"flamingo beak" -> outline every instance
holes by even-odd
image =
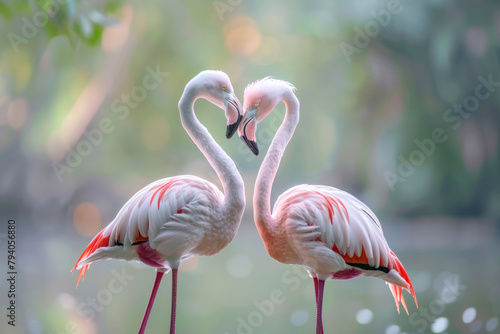
[[[246,136],[241,136],[242,139],[249,148],[254,155],[257,156],[259,155],[259,149],[256,141],[254,141],[248,140]]]
[[[237,116],[237,120],[233,123],[227,125],[226,134],[226,138],[229,139],[232,137],[238,128],[241,121],[243,117],[241,113],[243,109],[239,101],[235,95],[233,94],[231,99],[227,99],[228,104],[227,105],[227,110],[232,109],[233,114],[235,112]]]
[[[239,133],[240,137],[243,141],[248,147],[255,156],[259,155],[259,149],[256,140],[256,130],[257,120],[255,112],[251,112],[252,116],[249,116],[247,111],[240,125],[239,129]],[[250,111],[254,109],[250,109]]]

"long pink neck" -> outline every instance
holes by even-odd
[[[283,154],[294,132],[299,120],[299,101],[291,91],[282,98],[286,106],[286,114],[283,122],[276,134],[272,142],[261,166],[256,181],[254,195],[254,218],[261,236],[265,242],[273,237],[274,232],[273,228],[275,224],[271,211],[270,205],[272,186]]]
[[[244,186],[242,178],[233,161],[215,141],[209,132],[198,120],[194,112],[194,102],[202,96],[197,86],[190,82],[186,87],[179,103],[179,107],[182,125],[193,141],[204,155],[217,174],[223,186],[224,194],[225,195],[223,207],[226,210],[235,211],[240,214],[240,219],[243,212],[245,204]]]

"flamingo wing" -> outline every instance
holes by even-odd
[[[87,269],[92,262],[108,259],[140,260],[134,246],[148,242],[150,247],[158,252],[166,260],[173,260],[183,259],[196,254],[189,254],[200,242],[203,238],[205,231],[210,228],[210,223],[213,219],[213,207],[217,207],[223,200],[223,195],[213,184],[195,176],[178,176],[159,180],[150,184],[139,191],[125,204],[111,223],[98,234],[94,238],[81,255],[72,271],[81,269],[78,281],[83,280]]]
[[[290,242],[304,258],[303,262],[312,263],[310,267],[319,268],[326,257],[332,260],[339,271],[350,268],[354,268],[361,271],[365,276],[372,276],[381,278],[385,280],[394,296],[398,310],[401,302],[406,310],[406,305],[401,292],[403,288],[407,289],[412,295],[417,304],[412,284],[402,264],[396,256],[390,249],[384,236],[380,222],[373,212],[362,202],[351,194],[335,188],[326,186],[304,185],[299,185],[288,190],[279,197],[273,211],[276,215],[285,214],[286,228]],[[331,250],[341,256],[329,256]]]

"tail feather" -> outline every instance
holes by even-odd
[[[85,274],[90,264],[86,264],[81,268],[79,269],[79,264],[93,253],[98,249],[102,247],[108,247],[109,245],[110,235],[104,236],[105,229],[95,236],[86,248],[78,260],[75,266],[71,271],[72,273],[77,269],[81,270],[80,271],[76,287],[78,287],[80,280],[84,281]]]
[[[418,309],[418,304],[417,299],[415,295],[414,289],[409,277],[404,267],[400,261],[395,254],[391,250],[391,254],[389,262],[390,264],[389,266],[391,270],[397,271],[400,275],[406,282],[410,288],[406,288],[411,294]],[[402,304],[407,314],[408,312],[407,306],[404,298],[402,292],[403,287],[392,284],[391,283],[387,283],[395,300],[396,306],[399,314],[399,305]]]

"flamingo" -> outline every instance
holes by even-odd
[[[323,292],[326,279],[349,279],[359,276],[377,277],[383,279],[388,285],[394,297],[398,312],[401,303],[408,312],[402,292],[403,288],[409,291],[417,304],[413,286],[402,264],[389,247],[384,237],[381,225],[374,213],[362,202],[349,193],[329,186],[304,184],[296,186],[284,192],[277,200],[271,214],[270,203],[272,186],[284,151],[295,130],[299,120],[299,102],[294,93],[295,87],[287,82],[268,77],[246,86],[244,94],[244,115],[238,131],[240,136],[254,154],[258,155],[259,151],[255,135],[257,124],[271,112],[279,102],[283,101],[286,107],[286,115],[270,146],[259,170],[255,185],[253,201],[255,222],[268,254],[274,259],[282,263],[302,265],[307,269],[314,282],[317,310],[316,334],[323,334],[322,314]]]
[[[144,333],[160,282],[164,274],[172,268],[172,292],[170,334],[175,334],[177,287],[177,273],[180,262],[194,256],[209,256],[217,254],[231,242],[236,234],[241,221],[245,205],[244,183],[233,161],[215,141],[208,131],[198,120],[194,113],[193,107],[197,98],[204,98],[224,110],[228,121],[226,137],[230,138],[235,133],[242,118],[241,105],[234,93],[229,77],[222,71],[203,71],[191,80],[186,86],[178,106],[180,113],[182,125],[216,172],[223,186],[224,194],[213,184],[196,176],[184,175],[171,177],[159,180],[148,185],[138,192],[125,204],[111,223],[94,237],[78,260],[73,270],[80,270],[77,287],[92,262],[109,259],[132,260],[139,261],[156,269],[156,278],[138,334]]]

